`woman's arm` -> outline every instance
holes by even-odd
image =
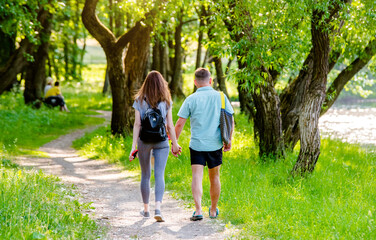
[[[176,136],[175,129],[173,122],[172,115],[172,107],[169,108],[167,115],[167,127],[170,137],[172,144],[172,152],[174,156],[177,156],[181,151],[181,147],[178,145]]]
[[[141,121],[140,112],[137,110],[135,110],[135,118],[133,130],[133,137],[132,148],[129,156],[129,160],[131,161],[135,158],[132,156],[132,152],[137,149],[137,142],[139,137],[141,126]]]

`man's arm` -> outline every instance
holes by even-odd
[[[176,123],[175,127],[176,139],[178,139],[183,129],[187,119],[179,117],[178,121]]]

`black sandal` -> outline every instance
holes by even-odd
[[[196,211],[195,213],[195,210],[193,214],[191,218],[190,216],[190,220],[193,221],[199,221],[203,219],[203,215],[195,215]]]

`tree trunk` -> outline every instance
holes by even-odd
[[[122,54],[116,51],[114,51],[111,53],[106,52],[107,58],[108,75],[112,91],[112,107],[111,130],[112,134],[116,135],[118,134],[123,135],[130,132],[130,126],[127,118],[130,107],[127,103],[126,97],[126,93],[125,88],[126,88],[125,81],[125,76],[124,74]]]
[[[160,49],[160,41],[156,35],[154,38],[154,43],[152,57],[153,60],[152,65],[152,70],[155,70],[161,72],[161,64],[160,60],[161,60],[160,54],[161,56]]]
[[[29,63],[30,59],[28,59],[28,55],[33,53],[36,46],[28,41],[27,37],[20,42],[19,47],[9,59],[5,65],[0,69],[0,96],[16,78],[17,74],[21,72]],[[38,13],[37,19],[43,27],[45,21],[48,21],[49,12],[42,6]],[[40,32],[43,31],[37,28],[36,31]]]
[[[296,163],[292,170],[294,174],[304,175],[306,173],[312,172],[314,169],[320,153],[320,136],[318,123],[322,105],[325,95],[325,91],[329,66],[329,60],[330,42],[327,24],[323,23],[322,18],[324,13],[322,11],[314,9],[313,12],[311,31],[312,37],[313,66],[312,79],[308,86],[308,90],[303,100],[303,105],[300,117],[299,116],[300,139],[300,152]]]
[[[307,91],[308,85],[312,78],[313,70],[313,50],[312,48],[303,64],[298,76],[289,86],[285,88],[280,97],[281,101],[282,128],[284,138],[285,148],[292,151],[296,144],[299,140],[300,136],[299,125],[299,118],[302,110],[304,97]]]
[[[109,30],[112,32],[114,32],[113,25],[114,27],[114,15],[113,4],[113,0],[109,0],[109,6],[108,4],[109,10]]]
[[[125,66],[126,87],[125,96],[127,102],[127,106],[132,106],[134,101],[134,95],[136,91],[140,88],[143,82],[144,78],[144,72],[149,54],[150,38],[152,28],[150,27],[143,28],[135,34],[133,41],[131,41],[127,51],[127,54],[124,62]],[[128,122],[128,126],[131,127],[134,121],[134,113],[133,108],[130,107],[126,109],[126,115]]]
[[[222,63],[222,59],[218,57],[214,57],[214,61],[216,72],[216,76],[218,84],[219,89],[223,92],[228,96],[227,87],[226,88],[225,77],[223,72]]]
[[[198,45],[196,55],[196,59],[195,70],[196,70],[201,67],[202,49],[202,44],[204,32],[203,33],[203,28],[205,25],[204,20],[202,14],[204,12],[205,8],[203,5],[202,8],[201,15],[199,12],[200,18],[199,26],[198,39]],[[194,93],[197,89],[196,85],[194,85],[193,91]]]
[[[106,68],[105,79],[103,88],[102,93],[104,95],[108,93],[110,89],[109,77],[108,68],[108,64]]]
[[[63,46],[64,45],[63,49],[64,55],[64,70],[65,68],[64,76],[64,80],[67,81],[70,79],[69,62],[70,57],[69,56],[69,44],[68,40],[64,40]]]
[[[182,90],[182,46],[181,37],[183,24],[182,19],[182,17],[179,17],[179,23],[177,27],[176,25],[175,32],[175,43],[174,48],[175,52],[173,74],[171,81],[169,85],[171,91],[171,95],[174,97],[185,97],[185,96]]]
[[[30,43],[27,39],[25,39],[21,41],[20,46],[8,61],[6,65],[0,69],[0,95],[4,92],[13,81],[16,77],[18,73],[20,73],[25,66],[29,63],[25,57],[26,52],[27,53],[31,53],[34,46],[34,45]]]
[[[196,56],[196,60],[195,69],[197,69],[201,66],[202,50],[203,32],[202,28],[204,27],[204,21],[201,17],[199,25],[198,41],[198,44]]]
[[[42,26],[40,34],[41,43],[38,48],[34,55],[34,61],[28,65],[26,72],[25,83],[24,98],[25,104],[34,104],[35,102],[35,107],[39,108],[44,94],[43,87],[44,89],[46,78],[46,63],[48,56],[49,42],[51,34],[52,20],[52,14],[47,11],[47,16],[45,21],[41,22]]]
[[[7,62],[15,52],[16,51],[15,40],[15,36],[10,36],[6,34],[0,29],[0,68],[1,68],[5,66]],[[10,91],[18,82],[16,77],[14,77],[13,82],[12,80],[6,88],[5,86],[5,91]]]
[[[225,77],[223,73],[222,60],[222,59],[215,54],[212,55],[212,56],[216,71],[216,81],[218,85],[218,89],[223,92],[228,96],[228,94],[225,82]],[[207,21],[208,31],[208,38],[213,41],[214,39],[214,33],[213,31],[214,29],[210,27],[211,23],[209,19],[209,17]],[[206,14],[203,15],[208,17],[209,14],[208,13]],[[211,53],[213,49],[211,48]]]
[[[82,80],[82,76],[80,75],[79,74],[81,68],[82,62],[80,62],[80,49],[77,42],[79,37],[80,30],[78,26],[80,26],[78,24],[74,24],[73,44],[72,49],[72,70],[71,70],[73,78],[76,80]],[[74,19],[75,17],[75,21],[79,22],[80,20],[80,13],[79,2],[80,1],[76,0],[76,5],[75,14]]]
[[[174,72],[174,67],[175,61],[173,56],[172,58],[172,54],[169,54],[168,58],[167,73],[167,79],[166,79],[169,83],[170,84],[172,80]],[[167,44],[168,42],[168,49],[169,53],[175,52],[174,51],[174,44],[172,38],[175,38],[171,35],[173,34],[169,34],[169,38]]]
[[[56,79],[56,81],[60,81],[60,73],[58,65],[56,62],[57,61],[55,57],[55,52],[54,54],[56,47],[55,45],[54,48],[54,49],[50,51],[52,53],[52,57],[51,58],[52,64],[54,71]]]
[[[300,138],[299,118],[302,111],[303,103],[304,105],[303,98],[307,91],[308,86],[311,81],[313,72],[313,50],[312,48],[303,65],[297,78],[285,88],[280,97],[281,101],[281,109],[285,147],[291,151],[292,151]],[[324,106],[321,111],[321,116],[330,107],[338,96],[343,87],[340,87],[336,84],[343,81],[335,81],[329,89],[335,89],[336,91],[337,97],[333,98],[329,101],[329,98],[332,97],[333,92],[328,91]],[[340,52],[334,52],[330,52],[328,72],[330,72],[333,68],[340,56]],[[339,5],[334,4],[330,10],[331,16],[335,16],[334,11],[338,11]],[[346,77],[346,81],[350,81]],[[339,29],[335,30],[339,32]],[[342,23],[340,27],[342,27]],[[332,101],[331,104],[329,102]],[[330,106],[326,105],[330,104]]]
[[[279,98],[274,88],[271,77],[269,76],[270,79],[264,84],[259,84],[253,92],[252,95],[252,99],[256,110],[253,118],[254,122],[255,138],[259,145],[259,155],[261,159],[272,158],[279,158],[284,157],[284,145],[282,131],[282,119],[280,113],[279,102]]]
[[[117,37],[119,37],[123,33],[125,29],[124,25],[124,14],[121,8],[115,6],[114,9],[115,29],[114,27],[115,35]],[[118,0],[114,2],[117,4],[121,4],[122,0]]]
[[[11,36],[7,34],[5,34],[0,28],[0,67],[2,67],[6,64],[9,59],[14,53],[16,49],[15,42],[15,36]]]
[[[132,125],[132,120],[133,116],[131,107],[133,102],[132,94],[142,81],[142,76],[145,66],[146,59],[148,55],[150,40],[151,26],[142,24],[140,19],[131,29],[116,39],[115,35],[100,22],[95,12],[98,0],[86,0],[82,15],[82,19],[85,26],[93,36],[101,45],[106,55],[109,75],[109,79],[112,91],[113,109],[111,123],[111,130],[112,134],[125,134],[130,132]],[[155,12],[156,11],[152,10],[145,15],[146,20],[153,19]],[[124,49],[128,46],[126,53],[124,63],[123,58]]]
[[[168,48],[166,46],[165,42],[160,42],[159,46],[160,60],[160,72],[167,82],[168,63],[168,54],[167,52]]]

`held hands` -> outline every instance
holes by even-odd
[[[182,147],[178,144],[174,145],[176,144],[171,144],[171,153],[176,157],[177,157],[181,154],[182,150]]]

